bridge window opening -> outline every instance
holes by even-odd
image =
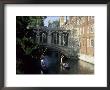
[[[52,44],[53,42],[53,37],[54,39],[53,34],[52,32],[51,38],[52,36],[51,41]]]
[[[64,46],[68,46],[68,33],[63,33],[61,36],[61,45]]]
[[[54,44],[57,44],[57,35],[58,34],[54,33]]]
[[[43,33],[45,32],[41,33],[40,38],[40,42],[43,43],[47,43],[47,33]]]
[[[52,38],[51,42],[54,44],[59,44],[59,34],[57,33],[52,33]]]

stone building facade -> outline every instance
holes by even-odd
[[[72,34],[71,34],[75,42],[72,44],[76,45],[74,49],[77,48],[77,50],[79,53],[79,57],[80,59],[90,63],[93,63],[94,65],[94,16],[69,16],[65,24],[65,20],[63,19],[65,19],[62,15],[60,18],[60,27],[61,27],[67,30],[70,30],[74,33]],[[74,44],[75,43],[77,44]]]

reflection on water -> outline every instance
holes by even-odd
[[[69,58],[68,62],[70,65],[70,69],[68,70],[63,70],[61,69],[61,65],[59,63],[61,62],[58,62],[58,57],[55,57],[57,56],[53,54],[50,56],[48,56],[49,64],[50,64],[49,69],[49,74],[94,74],[94,65],[81,60],[77,60],[77,61],[70,59]]]
[[[71,61],[71,69],[69,73],[76,74],[94,74],[94,65],[81,60],[76,61],[78,62],[74,62],[72,63]]]

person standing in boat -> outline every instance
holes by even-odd
[[[44,74],[48,74],[48,68],[49,64],[47,63],[49,63],[47,57],[43,55],[41,57],[41,69],[43,73]]]

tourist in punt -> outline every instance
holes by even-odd
[[[46,56],[42,55],[41,58],[41,70],[43,73],[44,74],[48,74],[48,58],[47,60]]]

